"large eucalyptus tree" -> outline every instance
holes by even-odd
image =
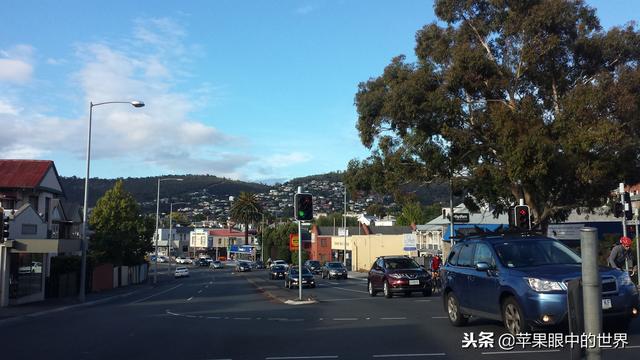
[[[384,190],[395,189],[405,180],[424,182],[453,178],[473,195],[475,203],[491,204],[499,212],[521,197],[531,206],[535,223],[545,226],[550,219],[564,219],[573,208],[599,206],[619,181],[637,181],[639,177],[640,131],[640,36],[634,23],[603,31],[594,10],[579,0],[436,0],[433,9],[441,22],[426,25],[416,33],[415,63],[407,63],[404,56],[395,57],[381,75],[360,84],[355,100],[359,117],[357,127],[362,143],[373,151],[369,159],[350,161],[348,183],[353,188]]]

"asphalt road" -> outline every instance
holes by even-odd
[[[316,300],[312,305],[285,305],[282,300],[298,298],[298,291],[284,289],[283,281],[270,281],[265,271],[236,274],[231,269],[215,270],[193,268],[190,277],[170,281],[154,288],[145,288],[128,297],[106,304],[59,312],[0,326],[2,332],[0,356],[4,359],[252,359],[276,360],[295,359],[496,359],[569,359],[571,353],[565,348],[535,348],[531,346],[505,351],[498,346],[497,340],[504,331],[500,322],[473,319],[467,326],[458,329],[451,326],[445,315],[440,296],[424,297],[418,294],[387,299],[382,296],[370,297],[366,291],[366,281],[361,279],[323,280],[317,275],[318,288],[304,289],[303,298]],[[603,350],[603,359],[637,359],[640,355],[640,320],[635,320],[628,336],[628,344],[625,349]],[[481,332],[494,333],[493,348],[462,348],[463,341],[471,332],[476,340]]]

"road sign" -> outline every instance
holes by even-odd
[[[416,234],[404,234],[404,238],[403,249],[405,251],[416,251],[416,245],[417,239]]]
[[[299,239],[297,234],[290,234],[289,239],[290,237],[289,247],[291,251],[297,251],[299,246]]]

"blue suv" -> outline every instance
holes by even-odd
[[[442,271],[444,307],[450,321],[455,326],[463,326],[471,315],[501,321],[511,334],[523,333],[532,328],[540,328],[567,323],[567,281],[581,277],[581,260],[579,256],[559,241],[539,235],[512,234],[471,237],[456,244],[450,253]],[[627,329],[632,318],[637,315],[639,303],[638,291],[627,273],[601,266],[603,318],[606,324],[611,324],[618,328]]]

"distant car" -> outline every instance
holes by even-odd
[[[253,267],[256,269],[265,269],[265,266],[263,262],[259,260],[258,260],[253,263]]]
[[[274,261],[273,261],[270,267],[272,267],[276,265],[282,265],[286,268],[288,268],[289,267],[286,261],[282,260],[276,260]]]
[[[236,266],[236,271],[238,272],[242,272],[251,271],[251,265],[249,262],[243,261],[238,261],[237,265]]]
[[[348,271],[341,262],[327,262],[321,269],[322,279],[326,278],[330,279],[335,278],[339,278],[348,279]]]
[[[185,257],[187,258],[184,258],[184,262],[182,263],[187,264],[193,264],[193,260],[189,257]]]
[[[183,257],[176,257],[175,262],[178,264],[184,264],[186,263],[186,259]]]
[[[197,267],[198,266],[204,267],[209,266],[209,262],[204,258],[200,258],[196,263]]]
[[[285,287],[290,289],[294,287],[298,286],[299,277],[298,266],[293,266],[288,269],[285,275]],[[308,268],[302,266],[302,286],[307,286],[312,288],[316,287],[314,276]]]
[[[368,291],[371,296],[375,296],[381,289],[387,298],[391,298],[394,293],[403,293],[408,296],[413,292],[420,292],[425,296],[430,296],[432,292],[432,288],[431,275],[411,258],[407,256],[381,256],[376,259],[371,268],[368,275]]]
[[[315,260],[307,260],[306,262],[305,260],[304,266],[308,268],[312,273],[316,274],[320,274],[322,271],[322,267],[319,261]]]
[[[214,269],[220,269],[224,268],[224,264],[220,261],[219,260],[215,260],[209,265]]]
[[[285,274],[288,270],[283,266],[285,265],[275,265],[277,266],[272,266],[270,270],[270,278],[271,280],[278,279],[283,279],[285,278]]]
[[[167,262],[167,258],[163,256],[159,256],[157,259],[157,262],[162,263]]]
[[[189,277],[189,271],[187,267],[177,267],[175,270],[174,276],[175,278],[184,277]]]

